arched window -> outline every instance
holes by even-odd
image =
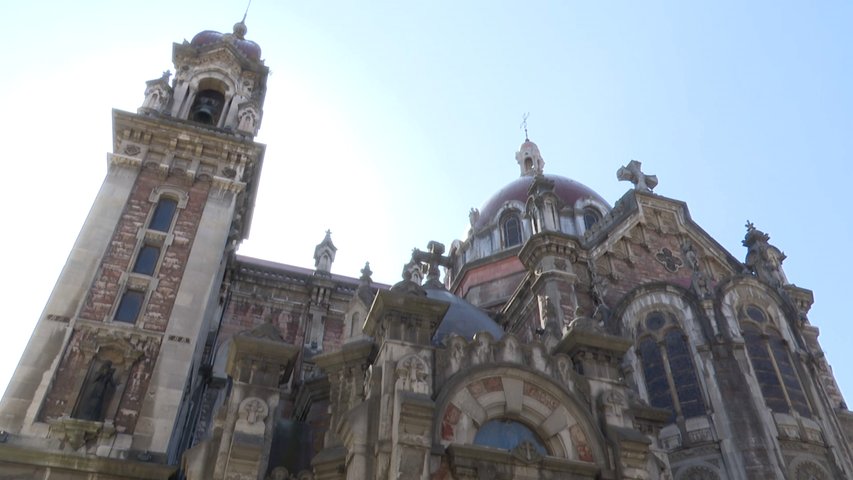
[[[508,248],[522,243],[521,223],[517,214],[509,214],[504,217],[501,224],[504,248]]]
[[[207,125],[217,126],[225,101],[224,95],[219,91],[211,89],[202,90],[197,93],[192,106],[190,110],[189,119],[195,122]]]
[[[667,409],[672,412],[671,421],[678,415],[687,418],[703,415],[707,412],[690,350],[684,334],[672,316],[660,311],[653,311],[646,316],[643,329],[647,332],[642,336],[637,349],[641,362],[650,404],[655,407]]]
[[[148,228],[152,230],[167,232],[170,230],[175,212],[178,204],[177,200],[166,197],[161,197],[159,200],[149,223]]]
[[[809,406],[790,356],[787,344],[776,329],[767,327],[767,317],[763,310],[756,306],[750,305],[741,310],[745,315],[741,315],[742,333],[748,355],[766,403],[773,412],[790,413],[792,408],[803,416],[810,416]]]
[[[596,211],[590,208],[586,208],[583,213],[583,218],[585,229],[588,230],[592,228],[592,226],[600,220],[600,214]]]
[[[548,455],[543,443],[536,433],[520,422],[508,419],[494,419],[488,421],[481,426],[474,438],[474,444],[505,450],[512,450],[526,443],[530,444],[540,455]]]

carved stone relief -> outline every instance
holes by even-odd
[[[398,362],[396,370],[396,389],[427,395],[431,394],[429,368],[425,361],[415,355],[411,355],[404,358]]]
[[[256,434],[263,434],[265,430],[265,425],[264,421],[267,417],[269,412],[269,407],[262,399],[255,397],[248,397],[241,402],[238,408],[238,418],[235,429],[242,432]]]

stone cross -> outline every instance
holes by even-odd
[[[658,183],[658,178],[654,175],[648,175],[643,173],[641,169],[641,162],[632,159],[627,165],[619,168],[617,172],[617,179],[620,181],[629,181],[634,184],[635,190],[652,191]]]
[[[427,246],[428,250],[427,253],[416,248],[412,251],[412,261],[427,264],[427,280],[430,281],[434,280],[438,283],[440,274],[439,270],[439,266],[450,267],[452,263],[450,257],[444,255],[445,247],[442,243],[435,241],[430,241]]]
[[[253,424],[263,417],[261,416],[265,417],[265,412],[266,410],[259,400],[253,399],[244,406],[247,416],[247,421],[249,424]]]

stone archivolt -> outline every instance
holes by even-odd
[[[480,426],[492,419],[515,419],[530,427],[544,442],[551,456],[572,460],[601,463],[604,457],[589,414],[589,403],[585,400],[583,383],[570,367],[571,361],[563,354],[552,357],[542,354],[543,346],[539,344],[521,345],[511,334],[492,344],[490,336],[481,335],[469,344],[459,337],[449,338],[447,351],[439,351],[439,357],[446,356],[448,378],[437,400],[437,412],[435,430],[436,442],[446,446],[453,444],[471,444]],[[483,364],[479,359],[485,354],[494,359],[493,363]]]

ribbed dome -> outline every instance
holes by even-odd
[[[442,288],[426,288],[425,290],[428,298],[449,303],[450,305],[432,340],[434,345],[441,344],[446,337],[451,334],[456,334],[470,341],[477,332],[488,331],[496,339],[503,338],[503,329],[482,310],[459,297]]]
[[[192,46],[199,47],[210,45],[220,42],[231,42],[236,48],[240,52],[250,59],[259,61],[261,56],[261,48],[257,43],[245,39],[244,36],[247,30],[244,22],[239,22],[234,25],[234,32],[231,34],[225,34],[210,30],[203,31],[195,35],[190,43]]]
[[[474,231],[478,231],[493,221],[495,216],[507,202],[516,201],[523,203],[527,201],[529,188],[534,180],[534,176],[522,176],[508,184],[491,197],[480,210],[480,215],[474,225]],[[590,188],[576,181],[557,175],[544,174],[544,176],[555,183],[554,192],[566,205],[574,205],[577,200],[583,198],[592,198],[604,205],[609,205],[603,198]]]

